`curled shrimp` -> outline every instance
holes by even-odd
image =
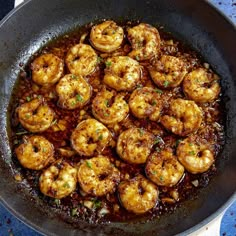
[[[187,73],[187,71],[185,63],[179,58],[172,56],[167,55],[163,55],[160,60],[155,63],[154,65],[149,67],[149,71],[152,79],[157,86],[164,89],[177,87],[182,81]]]
[[[23,104],[19,107],[17,109],[19,120],[22,126],[29,131],[34,133],[35,132],[42,132],[46,130],[50,127],[52,122],[54,118],[54,113],[52,109],[40,98],[36,98],[29,102]]]
[[[113,51],[119,48],[122,43],[124,37],[124,33],[122,27],[118,26],[117,25],[114,21],[106,21],[98,25],[93,26],[91,30],[90,37],[90,41],[93,46],[93,47],[102,52],[106,52],[108,53]]]
[[[56,86],[56,91],[59,97],[58,103],[60,107],[64,108],[65,109],[72,109],[81,108],[85,105],[87,104],[90,99],[92,92],[91,87],[87,81],[80,76],[73,75],[71,74],[67,74],[61,79],[60,80]]]
[[[157,29],[149,24],[142,23],[132,28],[128,29],[128,40],[130,41],[133,50],[128,54],[131,57],[139,61],[152,59],[152,57],[157,55],[159,51],[160,47],[160,41],[161,41],[159,33]]]
[[[106,62],[106,66],[104,79],[104,83],[118,91],[129,91],[135,88],[141,77],[141,67],[138,62],[127,56],[115,56],[117,57],[112,57],[107,60]]]
[[[96,153],[101,153],[106,146],[108,145],[111,139],[111,135],[109,130],[101,123],[94,119],[88,119],[79,123],[75,130],[72,132],[71,139],[72,146],[80,155],[87,156],[92,156]]]
[[[52,54],[48,53],[49,54],[44,54],[36,58],[31,65],[32,73],[32,79],[36,84],[44,86],[49,86],[54,84],[62,77],[64,69],[64,62],[58,57]]]
[[[140,128],[131,128],[127,130],[126,130],[120,134],[119,139],[118,137],[117,145],[116,149],[119,156],[124,160],[130,163],[137,164],[141,164],[146,162],[147,158],[149,155],[154,142],[154,135],[145,130]]]
[[[156,92],[154,88],[144,87],[139,89],[134,90],[130,97],[129,102],[129,106],[132,112],[135,117],[143,119],[144,118],[148,118],[153,121],[157,121],[159,119],[161,110],[162,110],[162,102],[160,93]]]
[[[219,96],[220,91],[219,78],[216,74],[212,73],[209,73],[204,69],[202,67],[191,72],[184,78],[183,85],[184,93],[191,99],[199,103],[212,102]]]
[[[173,150],[171,149],[165,148],[167,149],[164,149],[160,152],[155,152],[151,154],[147,161],[145,169],[146,174],[148,178],[158,185],[162,186],[171,187],[175,185],[179,182],[182,177],[184,173],[184,168],[173,154]]]
[[[88,194],[90,194],[96,196],[101,196],[105,195],[109,193],[113,193],[116,189],[117,184],[120,182],[120,174],[119,170],[115,167],[114,166],[107,157],[103,156],[99,156],[86,160],[82,160],[79,165],[78,170],[78,181],[82,190]]]
[[[92,111],[94,116],[103,123],[106,124],[110,124],[117,123],[121,121],[127,116],[129,111],[129,107],[125,100],[124,99],[124,95],[120,94],[113,90],[109,91],[105,89],[104,88],[101,92],[97,93],[97,94],[92,103]]]
[[[177,155],[178,159],[186,169],[190,172],[194,174],[202,173],[206,171],[211,167],[214,162],[214,155],[208,142],[204,139],[196,135],[192,135],[180,142],[177,148]]]
[[[24,139],[24,143],[20,144],[15,150],[16,155],[19,161],[23,167],[34,170],[40,170],[47,166],[48,164],[54,160],[54,148],[52,144],[46,139],[42,136],[35,135],[33,136],[27,137]]]
[[[97,63],[97,55],[93,48],[89,45],[80,43],[71,47],[67,53],[65,61],[69,70],[71,74],[77,75],[86,76],[90,74],[95,70]]]
[[[203,115],[201,110],[194,101],[186,100],[178,98],[171,101],[170,106],[168,111],[168,115],[165,115],[160,118],[161,124],[167,129],[176,134],[180,136],[185,136],[198,130],[201,124]]]
[[[77,169],[66,162],[62,160],[58,160],[48,168],[42,173],[39,179],[39,184],[40,190],[43,194],[53,198],[60,199],[65,197],[69,195],[76,189],[77,179]]]
[[[157,186],[147,179],[140,175],[138,175],[132,179],[123,181],[119,184],[118,188],[119,198],[121,203],[124,207],[125,209],[129,211],[137,214],[141,214],[146,212],[153,208],[156,204],[158,200],[159,192]]]

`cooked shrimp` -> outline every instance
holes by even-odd
[[[66,63],[69,70],[71,74],[77,75],[86,76],[90,74],[95,70],[97,63],[97,55],[93,48],[89,45],[83,44],[80,43],[70,48],[66,56]]]
[[[211,167],[214,162],[214,155],[207,140],[206,140],[202,138],[197,135],[193,135],[185,139],[179,143],[177,150],[177,155],[178,159],[186,169],[190,172],[194,174],[202,173],[206,171]]]
[[[42,132],[46,130],[50,127],[52,122],[54,118],[54,113],[52,109],[40,98],[37,98],[29,102],[23,104],[19,107],[17,109],[19,120],[22,126],[26,129],[31,132]]]
[[[135,88],[135,87],[140,80],[141,76],[141,67],[138,62],[129,57],[125,56],[118,56],[110,58],[106,61],[106,66],[104,79],[104,83],[118,91],[129,91]]]
[[[125,100],[124,99],[124,95],[115,92],[114,90],[110,91],[103,89],[101,92],[97,93],[97,94],[92,103],[92,111],[94,116],[103,123],[106,124],[113,124],[121,121],[127,116],[129,111],[129,107]]]
[[[131,128],[121,133],[118,139],[117,144],[117,152],[120,157],[124,160],[130,163],[137,164],[141,164],[146,162],[147,158],[149,155],[154,142],[154,135],[145,130],[140,128]]]
[[[143,177],[144,176],[138,175],[140,176],[137,176],[132,179],[123,181],[119,184],[118,188],[119,198],[121,202],[125,209],[132,212],[137,214],[141,214],[146,212],[153,208],[156,204],[158,200],[159,192],[157,186],[156,186],[150,181]]]
[[[69,164],[66,162],[62,160],[58,160],[42,173],[39,179],[39,184],[40,190],[43,194],[53,198],[60,199],[65,197],[69,195],[76,189],[77,179],[77,169],[73,167]]]
[[[184,93],[191,99],[195,101],[200,103],[211,102],[215,100],[219,95],[220,91],[219,78],[216,74],[212,73],[209,73],[204,69],[202,67],[191,72],[184,78],[183,85]]]
[[[157,121],[159,119],[161,110],[162,110],[162,101],[160,93],[157,93],[154,88],[144,87],[139,89],[134,90],[130,97],[129,102],[129,106],[132,112],[135,117],[143,119],[144,118],[148,118],[153,121]]]
[[[159,33],[157,29],[149,24],[142,23],[132,28],[128,29],[128,38],[132,46],[132,50],[128,55],[133,58],[139,61],[146,60],[148,60],[155,56],[159,53],[160,45],[160,41],[161,41]]]
[[[15,150],[16,155],[19,161],[23,167],[34,170],[40,170],[47,166],[48,164],[54,160],[54,148],[52,144],[46,139],[42,136],[35,135],[33,136],[27,137],[24,139],[24,143],[20,144]]]
[[[32,78],[35,83],[39,85],[45,86],[49,86],[54,84],[62,77],[64,69],[64,62],[58,57],[52,54],[43,54],[35,59],[31,65],[32,73]]]
[[[201,124],[203,115],[201,109],[197,106],[195,102],[178,98],[179,99],[172,100],[168,111],[168,115],[166,115],[162,116],[160,120],[163,126],[175,134],[182,136],[185,136],[198,130]]]
[[[94,119],[88,119],[79,123],[75,130],[72,132],[71,139],[72,147],[81,155],[88,156],[92,156],[96,153],[101,153],[106,146],[108,145],[111,139],[111,134],[109,130],[101,123]]]
[[[60,107],[67,109],[71,109],[82,108],[83,106],[87,104],[90,99],[92,92],[91,87],[87,81],[80,76],[73,75],[71,74],[67,74],[62,78],[56,86],[56,91],[59,97],[58,103]]]
[[[179,86],[182,81],[187,73],[187,71],[185,63],[179,58],[172,56],[167,55],[163,55],[160,60],[156,62],[153,66],[149,67],[149,71],[152,79],[157,86],[165,89],[168,88],[173,88]]]
[[[167,148],[165,149],[164,149],[160,152],[155,152],[151,154],[147,161],[145,171],[148,178],[158,185],[162,186],[171,187],[175,185],[179,182],[182,177],[184,173],[184,168],[173,154],[173,150],[168,148]]]
[[[118,26],[117,25],[114,21],[106,21],[98,25],[93,26],[91,30],[90,37],[90,41],[93,46],[93,47],[102,52],[111,52],[119,48],[122,43],[124,37],[124,33],[122,27]]]
[[[94,196],[102,196],[107,194],[108,193],[113,193],[116,189],[117,184],[120,182],[120,174],[119,170],[115,167],[114,166],[107,157],[103,156],[98,156],[87,160],[82,160],[79,165],[78,170],[78,180],[81,187],[83,191]]]

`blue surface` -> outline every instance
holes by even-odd
[[[13,216],[5,207],[0,204],[0,236],[40,236],[42,235],[30,228]],[[228,209],[224,215],[224,216],[221,223],[220,236],[236,236],[236,200]],[[211,2],[220,10],[232,21],[236,24],[236,0],[213,0],[209,1]],[[0,8],[3,9],[3,1],[1,1]],[[6,4],[6,0],[4,4]]]

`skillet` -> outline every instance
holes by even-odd
[[[0,132],[1,136],[0,149],[1,154],[0,165],[0,199],[7,208],[23,221],[42,233],[49,235],[86,235],[99,234],[117,235],[121,233],[128,235],[134,235],[148,233],[158,235],[172,235],[181,233],[185,235],[197,229],[207,223],[226,208],[235,198],[236,182],[236,71],[236,49],[235,44],[236,32],[235,28],[205,1],[191,0],[168,0],[164,1],[158,0],[139,1],[135,0],[102,0],[98,1],[88,0],[56,0],[52,1],[42,0],[35,0],[26,2],[8,15],[0,24],[0,99]],[[11,94],[22,64],[26,64],[32,54],[42,47],[46,42],[89,22],[103,18],[116,20],[138,20],[149,23],[155,26],[163,26],[166,31],[170,31],[175,37],[189,45],[203,56],[204,60],[209,63],[222,79],[222,84],[225,109],[226,143],[217,164],[217,174],[207,187],[201,190],[197,198],[186,202],[172,214],[165,215],[158,219],[145,223],[145,221],[121,223],[114,222],[107,225],[92,225],[85,222],[75,225],[66,222],[59,217],[57,213],[44,206],[43,202],[30,194],[27,189],[20,189],[13,177],[12,157],[9,139],[11,132],[9,123],[10,119],[9,106]]]

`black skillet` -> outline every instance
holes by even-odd
[[[142,1],[134,0],[101,0],[97,1],[89,0],[33,0],[25,3],[9,14],[0,24],[0,108],[1,112],[0,127],[1,140],[0,145],[1,156],[0,161],[0,200],[14,214],[23,221],[42,233],[49,235],[100,235],[107,234],[111,235],[124,234],[134,235],[139,234],[172,235],[181,233],[185,235],[206,224],[222,211],[235,199],[236,181],[236,50],[235,42],[236,38],[236,29],[224,17],[205,1],[193,0],[146,0]],[[214,69],[222,78],[223,95],[226,106],[225,116],[226,120],[226,143],[223,151],[220,156],[220,161],[217,165],[218,169],[217,174],[207,187],[200,191],[198,198],[186,202],[173,213],[147,223],[140,222],[118,223],[111,223],[107,225],[92,225],[82,221],[77,227],[63,221],[50,209],[44,206],[42,201],[33,197],[25,190],[19,191],[12,174],[11,161],[11,150],[9,140],[10,130],[8,108],[12,90],[19,72],[21,64],[25,64],[33,53],[42,47],[47,41],[86,23],[102,18],[118,20],[138,20],[152,24],[164,26],[164,30],[172,32],[174,36],[188,44],[203,56],[204,60],[212,65]]]

